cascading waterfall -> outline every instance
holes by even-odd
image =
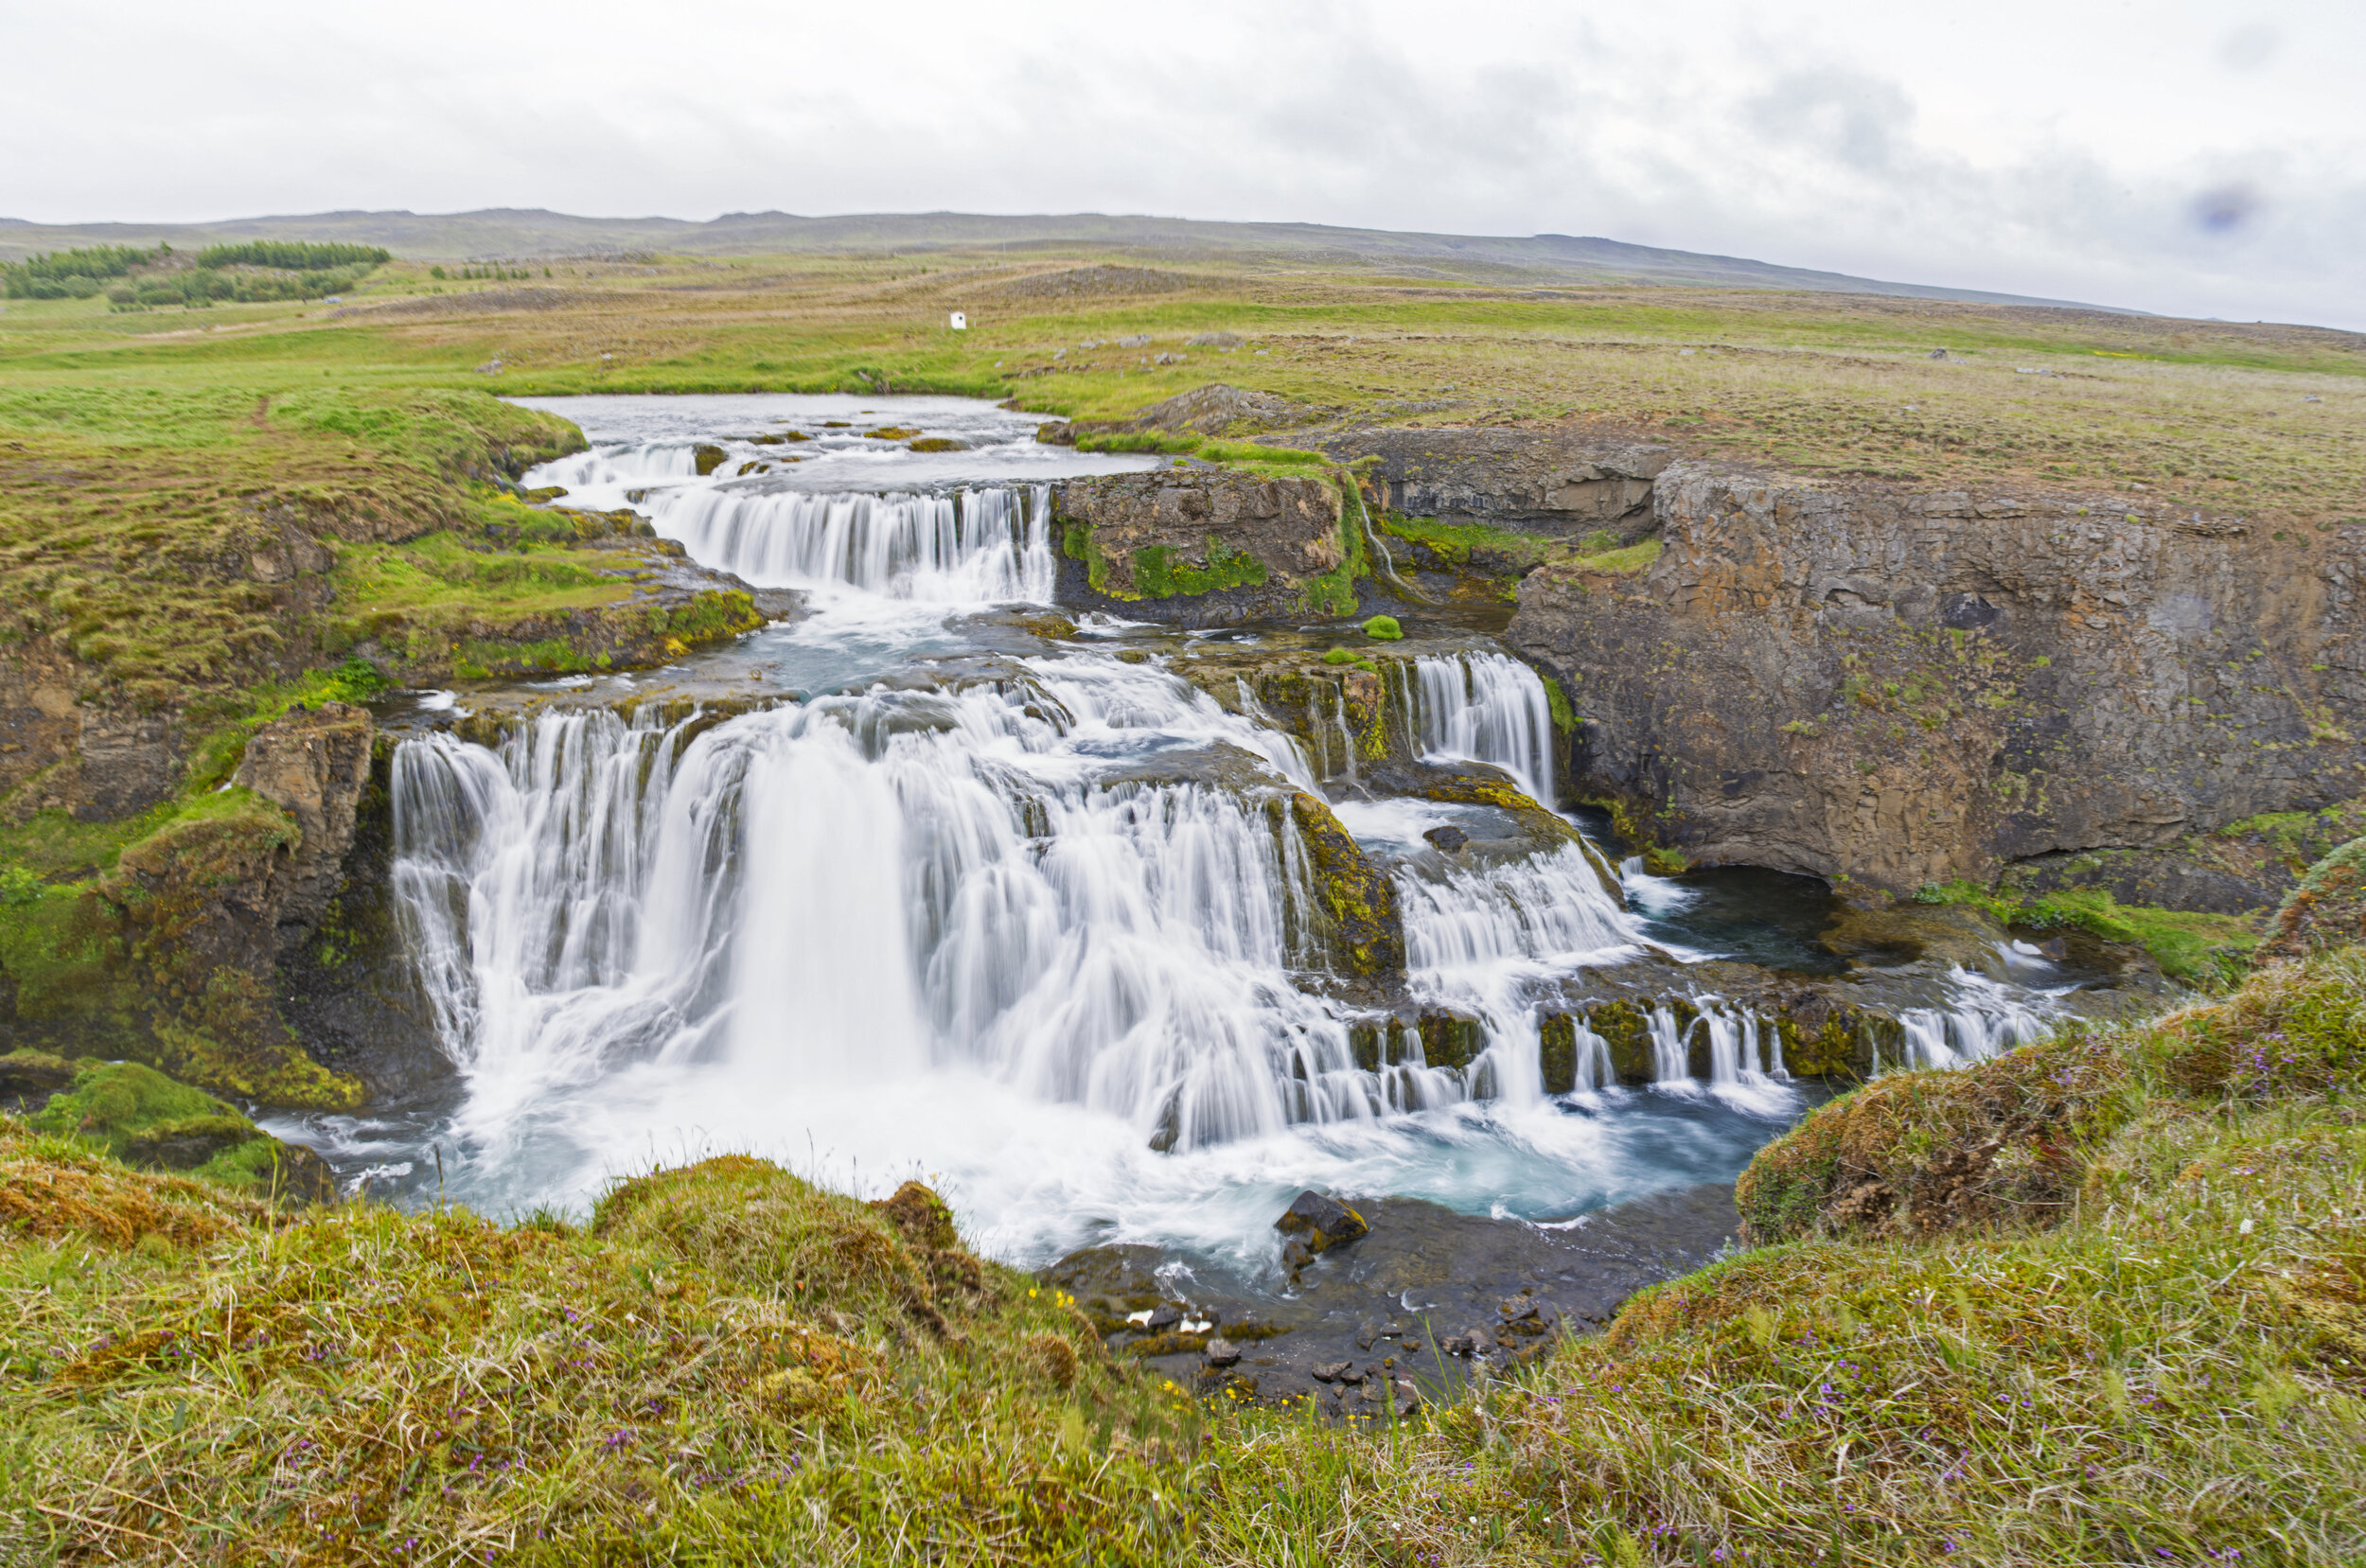
[[[694,558],[763,587],[843,586],[888,596],[944,603],[1049,603],[1058,568],[1050,537],[1048,486],[988,486],[943,494],[817,493],[753,489],[733,486],[675,489],[649,498],[656,531],[681,542]]]
[[[599,712],[546,714],[513,731],[498,753],[440,736],[405,741],[396,759],[397,894],[449,1048],[471,1082],[472,1105],[499,1113],[635,1063],[675,1067],[722,1060],[751,1091],[859,1078],[886,1089],[958,1059],[1032,1095],[1113,1113],[1178,1148],[1380,1113],[1429,1093],[1355,1067],[1344,1015],[1291,985],[1291,972],[1316,964],[1311,884],[1296,829],[1255,798],[1198,784],[1100,781],[1095,772],[1140,722],[1261,750],[1282,778],[1305,773],[1303,759],[1170,677],[1108,661],[1046,661],[1024,685],[947,693],[874,693],[749,714],[701,731]]]
[[[1956,1067],[1986,1060],[2041,1038],[2050,1030],[2057,994],[2019,992],[1959,967],[1951,972],[1950,982],[1956,995],[1956,1006],[1945,1009],[1910,1009],[1899,1012],[1904,1067]]]
[[[1571,843],[1551,854],[1491,867],[1451,870],[1439,877],[1401,872],[1396,882],[1406,942],[1408,978],[1416,998],[1475,1016],[1487,1032],[1489,1045],[1472,1072],[1497,1098],[1520,1106],[1543,1100],[1539,1004],[1557,994],[1556,982],[1576,968],[1639,956],[1638,924],[1604,888],[1583,847]]]
[[[541,466],[533,476],[538,483],[561,486],[571,491],[604,485],[663,482],[694,477],[697,474],[696,443],[653,442],[641,444],[602,446]]]
[[[1426,756],[1479,761],[1503,768],[1535,800],[1551,809],[1556,803],[1550,705],[1541,677],[1527,665],[1499,653],[1470,652],[1445,657],[1424,657],[1416,661],[1420,744]]]
[[[1054,656],[1015,659],[1009,616],[973,638],[969,611],[1052,599],[1058,564],[1043,479],[1136,463],[1036,444],[1030,421],[985,408],[937,410],[961,454],[886,446],[861,424],[881,399],[590,399],[604,446],[535,470],[582,506],[634,505],[697,560],[763,585],[811,589],[804,617],[746,644],[774,689],[845,693],[741,715],[542,708],[488,748],[429,732],[401,741],[393,764],[396,911],[465,1090],[456,1106],[317,1121],[357,1168],[446,1170],[466,1203],[581,1204],[615,1173],[710,1152],[750,1150],[860,1192],[917,1174],[953,1198],[988,1250],[1033,1261],[1111,1239],[1257,1251],[1278,1201],[1305,1186],[1414,1196],[1548,1221],[1678,1182],[1723,1179],[1796,1103],[1773,1026],[1732,1000],[1704,994],[1648,1014],[1659,1094],[1621,1094],[1609,1043],[1583,1013],[1587,968],[1707,958],[1667,940],[1688,892],[1628,866],[1626,895],[1587,843],[1514,853],[1498,812],[1387,794],[1389,770],[1361,766],[1342,691],[1323,691],[1285,730],[1241,680],[1233,714],[1159,666],[1184,642],[1110,620]],[[1462,651],[1384,661],[1384,703],[1420,755],[1498,766],[1540,803],[1557,806],[1551,703],[1540,676],[1510,657],[1457,642]],[[1334,913],[1284,789],[1329,797],[1355,837],[1392,861],[1409,963],[1402,995],[1330,973]],[[1907,1016],[1907,1056],[1937,1066],[1990,1054],[2044,1028],[2045,999],[1958,974],[1939,1005]],[[1380,996],[1476,1021],[1468,1066],[1431,1066],[1421,1022],[1372,1014]],[[1545,1041],[1574,1045],[1575,1108],[1544,1094]],[[801,444],[703,433],[786,423],[797,413],[817,433]],[[1425,837],[1444,819],[1470,826],[1476,848],[1443,852]]]

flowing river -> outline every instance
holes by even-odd
[[[376,1191],[459,1200],[494,1213],[582,1208],[615,1176],[715,1152],[748,1151],[874,1197],[911,1175],[941,1187],[984,1250],[1030,1265],[1098,1241],[1140,1242],[1250,1261],[1278,1249],[1271,1220],[1301,1186],[1545,1223],[1733,1174],[1809,1102],[1757,1014],[1684,978],[1715,960],[1816,970],[1814,885],[1758,872],[1656,879],[1569,837],[1523,849],[1500,810],[1390,792],[1317,712],[1285,726],[1240,683],[1185,678],[1191,661],[1329,646],[1353,628],[1279,625],[1200,633],[1049,611],[1059,572],[1047,487],[1059,478],[1157,464],[1034,444],[1036,418],[962,399],[757,396],[530,398],[578,422],[595,446],[527,476],[584,508],[635,507],[700,563],[805,594],[805,612],[673,671],[554,682],[485,745],[439,726],[479,697],[422,701],[393,759],[396,912],[456,1077],[433,1104],[285,1126]],[[1561,805],[1554,733],[1542,682],[1466,620],[1415,608],[1387,660],[1386,694],[1426,759],[1491,766],[1548,808]],[[1312,849],[1288,801],[1318,798],[1397,884],[1407,961],[1402,991],[1384,997],[1341,977],[1326,944]],[[1993,1052],[2040,1030],[2065,987],[2039,957],[2005,980],[1957,971],[1902,1015],[1909,1058],[1941,1064]],[[1655,964],[1693,1006],[1652,1010],[1657,1082],[1622,1088],[1585,1016],[1587,978]],[[1461,1066],[1431,1065],[1414,1017],[1425,1010],[1468,1019],[1478,1048]],[[1549,1093],[1542,1066],[1547,998],[1568,1018],[1569,1087]],[[686,681],[729,702],[644,702]],[[1494,849],[1442,854],[1439,829]]]

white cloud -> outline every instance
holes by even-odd
[[[11,60],[102,60],[93,70],[18,71],[11,85],[14,154],[0,167],[0,214],[52,220],[206,218],[345,207],[546,206],[576,212],[707,217],[724,211],[1114,211],[1464,232],[1586,234],[1909,280],[2089,299],[2184,313],[2366,324],[2366,123],[2347,64],[2366,56],[2366,9],[2263,0],[1994,0],[1980,8],[1670,0],[1651,8],[1494,3],[1121,8],[1054,3],[803,7],[421,0],[392,10],[223,0],[207,9],[127,0],[97,13],[22,7],[0,11],[0,47]]]

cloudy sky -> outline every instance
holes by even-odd
[[[0,215],[47,221],[196,220],[334,209],[539,206],[581,213],[708,218],[726,211],[1104,211],[1471,233],[1589,235],[1914,281],[2092,300],[2172,313],[2366,326],[2366,3],[2354,0],[1991,0],[1943,7],[1879,0],[1519,4],[1505,0],[1090,5],[1025,0],[849,5],[408,0],[397,6],[123,0],[96,8],[0,0],[11,149],[0,162]]]

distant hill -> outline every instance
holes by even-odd
[[[995,216],[945,213],[804,217],[776,212],[729,214],[706,222],[660,218],[587,218],[541,210],[499,208],[448,215],[352,211],[184,224],[106,223],[50,226],[0,218],[0,260],[82,245],[169,242],[179,249],[256,238],[342,240],[381,245],[400,255],[428,260],[484,260],[647,252],[707,255],[940,250],[1117,250],[1167,258],[1374,267],[1395,274],[1545,287],[1617,285],[1770,289],[2035,306],[2073,306],[2077,302],[1871,279],[1757,261],[1568,236],[1477,237],[1352,229],[1305,223],[1243,223],[1104,215]]]

